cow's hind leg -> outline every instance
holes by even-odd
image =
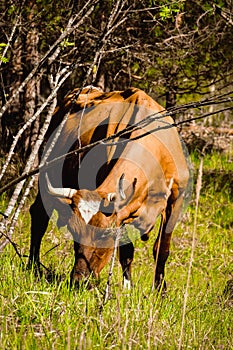
[[[132,285],[131,270],[131,264],[133,260],[134,254],[134,248],[133,244],[129,238],[127,238],[127,241],[120,241],[119,250],[119,258],[121,265],[123,273],[123,287],[126,289],[130,289]]]
[[[31,235],[30,250],[30,254],[28,264],[28,268],[31,269],[32,267],[35,268],[35,272],[41,274],[39,254],[40,252],[40,247],[43,236],[47,228],[49,220],[50,217],[45,209],[41,198],[40,193],[37,196],[35,201],[30,208],[31,222]]]
[[[164,277],[165,264],[169,255],[171,236],[174,229],[176,223],[179,217],[182,207],[183,200],[183,196],[181,194],[174,202],[170,197],[168,201],[166,209],[162,212],[161,217],[161,223],[158,236],[156,240],[153,248],[153,252],[155,263],[155,271],[153,288],[160,290],[166,291],[166,283]]]

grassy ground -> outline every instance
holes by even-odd
[[[198,213],[194,255],[183,328],[182,333],[182,321],[189,265],[191,253],[195,205],[193,200],[174,233],[170,255],[166,268],[166,277],[168,288],[167,296],[163,299],[151,290],[153,270],[152,247],[156,234],[151,235],[149,242],[144,243],[139,240],[135,242],[136,249],[133,270],[134,288],[129,292],[123,291],[121,285],[121,271],[118,263],[115,264],[110,299],[100,312],[109,266],[104,269],[99,286],[92,291],[82,290],[69,290],[67,286],[73,261],[72,243],[69,234],[64,230],[59,233],[52,221],[43,243],[41,259],[46,266],[55,270],[62,277],[51,284],[44,278],[37,280],[29,271],[25,271],[24,267],[12,246],[8,245],[1,256],[0,323],[0,349],[154,349],[233,349],[233,316],[232,303],[222,294],[228,279],[233,278],[233,246],[232,163],[229,156],[214,155],[204,157],[203,181]],[[28,255],[30,218],[27,209],[21,216],[13,239],[22,254]],[[191,155],[196,169],[198,165],[197,157]],[[23,263],[28,259],[23,258]]]

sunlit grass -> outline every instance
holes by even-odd
[[[177,349],[180,337],[183,305],[190,258],[195,205],[192,200],[182,220],[178,225],[173,235],[170,256],[166,265],[167,295],[163,299],[151,290],[154,264],[152,254],[153,243],[156,236],[155,231],[146,244],[138,239],[135,243],[135,259],[133,265],[133,273],[134,287],[130,292],[122,290],[121,269],[117,262],[115,265],[110,299],[100,312],[109,266],[105,268],[101,276],[100,284],[92,291],[84,289],[77,290],[69,289],[69,275],[73,262],[73,245],[67,230],[58,231],[55,225],[55,220],[52,220],[43,241],[41,259],[46,267],[55,270],[60,278],[49,284],[45,278],[36,279],[30,271],[25,270],[26,257],[22,257],[23,264],[10,243],[1,255],[0,327],[0,349],[153,349]],[[233,349],[233,314],[232,306],[222,294],[227,280],[233,277],[233,238],[232,172],[232,164],[228,156],[223,157],[216,154],[204,157],[203,182],[199,206],[195,247],[182,344],[182,349]],[[13,239],[22,255],[28,255],[30,219],[27,209],[21,215]],[[198,158],[192,155],[192,160],[198,169]]]

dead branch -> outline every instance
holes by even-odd
[[[50,123],[56,103],[56,98],[54,98],[54,100],[52,104],[48,113],[48,115],[44,124],[40,132],[40,134],[34,146],[33,150],[25,167],[24,170],[23,174],[27,174],[30,170],[33,165],[38,153],[40,147],[44,139],[45,134]],[[10,200],[7,208],[5,212],[5,214],[8,218],[10,216],[17,202],[17,201],[27,177],[20,182],[18,182],[16,187]],[[1,233],[5,231],[8,223],[9,222],[5,221],[0,223],[0,231]],[[3,241],[3,245],[5,246],[6,245]],[[20,210],[20,208],[18,213],[19,215]],[[24,198],[23,202],[23,204],[25,200]]]
[[[57,103],[56,94],[57,96],[57,91],[60,86],[71,72],[67,72],[64,70],[62,79],[59,82],[60,75],[59,73],[55,80],[57,86],[54,86],[54,82],[53,79],[50,79],[51,87],[53,91],[51,95],[50,102],[53,98],[53,100],[48,111],[47,117],[42,128],[41,127],[40,133],[31,153],[24,169],[24,174],[30,171],[34,163],[37,156],[45,135],[50,124],[51,119],[55,108]],[[35,177],[33,176],[26,189],[23,195],[16,211],[12,219],[11,220],[9,232],[9,238],[11,239],[20,212],[28,195],[29,195],[30,190],[34,183]],[[26,178],[24,180],[18,183],[8,204],[8,206],[5,212],[6,217],[10,217],[10,216],[16,205],[19,196],[23,188]],[[0,231],[1,233],[6,230],[9,223],[9,220],[1,222],[0,227]],[[2,250],[8,242],[9,244],[9,240],[4,240],[0,247]],[[37,110],[36,117],[41,114],[41,110]],[[14,147],[11,153],[8,157],[9,160],[10,158],[14,151]],[[8,162],[2,174],[6,171],[7,165],[10,163]],[[47,102],[43,107],[47,106],[48,102]],[[18,139],[21,135],[20,133]],[[24,128],[21,129],[24,130]]]
[[[22,260],[22,256],[18,249],[17,244],[11,240],[11,239],[7,234],[3,233],[0,235],[3,236],[5,239],[4,243],[5,242],[10,243],[13,247],[18,257],[20,258],[21,262],[23,262]],[[0,247],[0,253],[1,251],[1,245]]]
[[[184,296],[184,303],[182,313],[182,320],[180,333],[179,344],[178,349],[181,350],[182,348],[182,342],[184,331],[186,313],[188,296],[189,292],[190,285],[191,273],[192,268],[194,259],[194,253],[196,242],[197,225],[197,221],[199,206],[199,202],[202,184],[203,166],[203,158],[201,158],[199,167],[198,176],[196,187],[195,209],[194,226],[192,234],[192,243],[190,259],[188,272],[187,279],[186,288]]]
[[[0,180],[1,180],[7,169],[10,163],[11,159],[14,154],[14,151],[17,144],[20,138],[26,129],[39,117],[42,112],[49,104],[54,98],[56,95],[59,89],[64,82],[72,72],[71,70],[67,72],[67,68],[66,68],[60,72],[61,73],[57,75],[56,80],[56,82],[59,78],[60,80],[57,84],[57,86],[53,86],[52,92],[48,97],[46,100],[37,111],[23,126],[18,132],[16,136],[15,136],[8,155],[6,160],[3,166],[0,176]],[[64,76],[61,78],[62,74]]]
[[[11,220],[10,226],[8,230],[8,234],[6,238],[0,245],[0,251],[2,251],[6,245],[10,242],[13,246],[16,251],[17,255],[21,257],[16,249],[16,245],[12,240],[13,233],[20,213],[30,192],[31,188],[32,188],[36,178],[35,176],[32,176],[29,183],[26,188],[18,206],[17,209],[14,214],[12,219]],[[5,223],[5,228],[6,226],[6,221]],[[1,232],[2,234],[2,230],[1,228]]]
[[[53,111],[55,107],[56,98],[55,97],[53,105],[48,114],[47,118],[35,144],[26,166],[23,172],[21,180],[18,182],[4,215],[8,217],[10,216],[16,204],[25,181],[28,177],[37,173],[31,170],[40,147],[44,139],[45,134],[49,126]],[[110,17],[110,21],[108,21],[100,41],[96,43],[96,49],[94,59],[88,70],[86,77],[83,82],[84,87],[92,73],[92,82],[95,78],[104,52],[105,46],[109,37],[116,28],[121,24],[124,19],[120,19],[117,23],[116,19],[119,15],[119,14],[115,6]],[[71,102],[69,111],[64,118],[57,131],[53,141],[42,160],[39,168],[47,167],[47,159],[53,147],[56,142],[72,108],[83,87],[81,87],[74,96]],[[31,187],[34,181],[34,175],[25,191],[20,203],[12,219],[9,234],[10,240],[12,235],[21,209],[25,201]],[[24,131],[41,112],[42,108],[33,117],[34,119],[31,118],[29,123],[25,126],[22,129],[17,135],[17,137],[11,148],[7,163],[4,167],[1,178],[6,170],[14,151],[14,149],[21,135]],[[65,36],[69,34],[81,24],[84,19],[83,17],[77,24],[72,27],[72,20],[69,21],[66,32],[58,40],[53,47],[56,48],[56,44],[64,39]],[[59,53],[59,49],[56,49],[52,56],[47,55],[41,60],[40,65],[47,59],[53,61]],[[9,223],[10,222],[6,221],[1,223],[0,228],[0,232],[4,231]],[[118,0],[117,4],[118,8],[122,9],[124,2]],[[26,79],[26,80],[33,76],[37,71],[33,70]],[[87,12],[84,17],[89,15],[93,9],[93,5]],[[5,240],[1,246],[2,250],[9,241]],[[72,70],[71,70],[62,78],[66,79],[70,74]],[[96,74],[93,73],[93,68],[97,65]],[[48,98],[43,105],[45,107],[48,103]],[[24,87],[25,81],[21,85],[21,89]],[[77,66],[78,63],[74,63],[72,67]],[[54,97],[60,85],[54,92]],[[50,48],[49,53],[53,52]],[[52,98],[50,95],[50,101]],[[37,68],[38,70],[39,64]]]
[[[98,0],[89,0],[85,5],[79,12],[79,13],[69,19],[67,26],[60,36],[56,41],[50,48],[40,61],[28,75],[18,88],[5,104],[0,111],[0,119],[12,103],[15,98],[24,88],[27,84],[34,76],[37,72],[43,65],[51,56],[56,49],[59,44],[70,34],[83,23],[86,18],[87,17],[94,11],[94,7]],[[74,24],[77,20],[79,18],[81,19],[75,24]]]
[[[98,71],[102,57],[104,53],[104,49],[109,38],[112,33],[122,22],[122,21],[126,19],[125,17],[115,24],[114,24],[125,2],[123,1],[121,4],[121,0],[118,0],[116,5],[113,8],[112,12],[103,32],[102,36],[96,45],[95,55],[93,60],[88,69],[86,76],[83,81],[82,87],[75,93],[72,99],[68,113],[66,114],[55,135],[52,143],[46,153],[40,165],[43,167],[60,134],[67,119],[70,111],[72,110],[73,105],[77,99],[82,89],[86,84],[92,74],[92,83],[95,81]],[[82,121],[82,117],[85,110],[85,105],[81,117],[80,124]],[[90,85],[90,92],[93,85]],[[94,71],[94,67],[96,67],[95,73]],[[88,99],[88,94],[87,97]],[[80,130],[80,125],[79,128]]]
[[[232,26],[233,26],[233,13],[232,13],[229,11],[223,9],[219,6],[215,4],[213,6],[216,13],[220,15],[225,21]]]
[[[131,125],[120,131],[115,134],[92,143],[86,146],[74,150],[52,160],[44,165],[41,165],[34,169],[23,174],[6,185],[0,188],[0,194],[4,192],[21,181],[39,172],[44,172],[48,169],[52,167],[56,164],[62,161],[67,157],[71,157],[73,154],[77,154],[85,152],[96,146],[100,144],[109,145],[113,145],[112,139],[113,140],[122,136],[130,131],[133,131],[139,128],[145,127],[156,120],[160,120],[166,116],[171,116],[178,113],[183,112],[188,109],[193,108],[199,108],[204,105],[205,106],[209,105],[213,102],[207,100],[202,102],[197,102],[171,108],[168,112],[158,113],[153,114],[149,116],[143,120],[137,123]],[[180,122],[168,123],[153,130],[144,133],[132,139],[126,139],[115,142],[114,144],[120,144],[130,142],[146,136],[151,133],[161,130],[179,126],[186,123],[190,123],[194,121],[206,118],[215,114],[222,113],[223,111],[232,110],[233,106],[230,106],[213,112],[207,113],[197,117],[189,118]],[[228,98],[225,101],[221,99],[219,103],[228,102],[233,100]],[[214,104],[217,104],[216,100]]]
[[[114,248],[111,260],[111,262],[109,270],[108,277],[107,281],[104,295],[102,303],[100,307],[100,313],[101,313],[104,306],[106,304],[110,297],[111,281],[112,283],[113,270],[115,262],[117,251],[122,231],[121,233],[122,228],[117,228],[115,229],[116,233],[116,236],[114,244]]]
[[[20,20],[20,15],[19,13],[16,17],[15,23],[12,29],[10,36],[6,45],[1,56],[0,64],[0,68],[2,63],[3,63],[3,59],[6,55],[9,48],[13,39],[16,29],[19,24]],[[23,8],[25,1],[26,0],[24,0],[22,4],[21,5],[21,9]]]

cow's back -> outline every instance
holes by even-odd
[[[132,165],[131,171],[135,170],[135,161],[140,168],[148,168],[147,172],[153,171],[153,162],[159,163],[164,173],[171,168],[171,163],[183,172],[186,166],[178,134],[175,128],[170,126],[173,122],[172,118],[163,116],[164,108],[142,91],[135,88],[131,88],[124,91],[117,91],[105,93],[95,90],[83,90],[75,103],[71,105],[76,90],[66,97],[63,104],[57,109],[53,117],[48,134],[51,138],[52,133],[60,124],[63,118],[71,107],[70,113],[50,158],[55,158],[72,150],[95,143],[121,132],[129,127],[129,131],[108,141],[105,145],[100,144],[91,150],[80,155],[76,155],[66,160],[62,177],[65,186],[93,189],[100,185],[107,177],[113,168],[116,173],[116,163],[120,161],[122,165],[118,170],[125,169],[124,161],[128,162],[130,157]],[[57,178],[57,169],[53,173]],[[118,171],[115,176],[119,176]]]

